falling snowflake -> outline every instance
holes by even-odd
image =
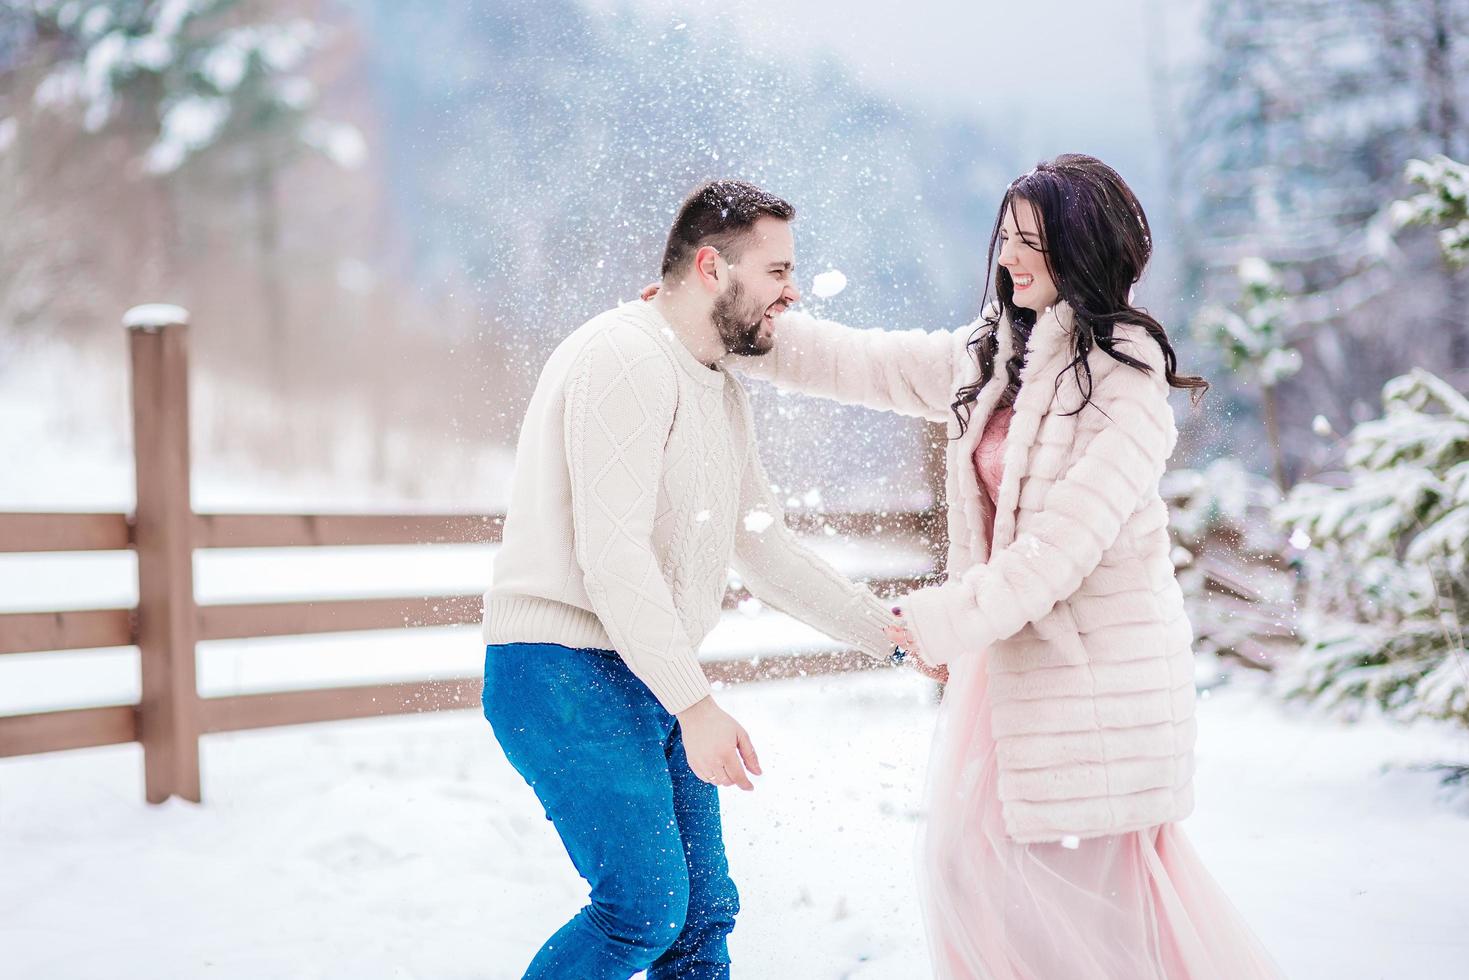
[[[744,516],[744,526],[747,531],[757,534],[761,534],[773,524],[775,518],[767,512],[760,510],[751,510]]]

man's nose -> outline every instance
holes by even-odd
[[[795,283],[788,283],[782,291],[782,298],[788,304],[794,304],[799,302],[801,298],[801,294]]]

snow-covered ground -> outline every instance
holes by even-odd
[[[0,976],[20,978],[505,978],[517,976],[538,942],[579,906],[586,894],[538,806],[474,712],[460,712],[215,736],[203,740],[205,805],[141,803],[141,753],[132,745],[0,762]],[[1458,978],[1469,955],[1469,915],[1462,886],[1469,877],[1469,806],[1440,792],[1433,776],[1382,767],[1464,755],[1464,737],[1374,724],[1345,728],[1283,710],[1242,680],[1218,689],[1202,706],[1198,810],[1185,826],[1217,876],[1293,978]],[[934,716],[930,685],[908,672],[874,674],[745,685],[720,694],[755,737],[767,772],[752,795],[725,790],[726,834],[744,905],[732,942],[736,978],[918,978],[927,972],[912,862],[927,745]]]

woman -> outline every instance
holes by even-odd
[[[773,353],[744,361],[744,370],[791,389],[948,423],[947,475],[949,548],[946,583],[904,596],[893,638],[948,680],[934,747],[923,858],[924,904],[935,970],[942,977],[1041,980],[1275,977],[1279,971],[1212,879],[1176,824],[1191,812],[1195,701],[1191,632],[1171,563],[1167,511],[1157,485],[1176,440],[1168,388],[1204,392],[1206,381],[1179,373],[1164,327],[1129,300],[1152,251],[1148,222],[1135,196],[1115,171],[1090,156],[1064,155],[1015,180],[1004,195],[988,251],[998,302],[978,323],[951,334],[856,330],[796,314],[781,319]]]

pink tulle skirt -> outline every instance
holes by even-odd
[[[940,713],[929,777],[929,820],[923,840],[920,879],[934,972],[938,977],[992,980],[1247,980],[1281,977],[1280,971],[1202,863],[1180,828],[1173,823],[1120,835],[1082,840],[1077,845],[1016,843],[1006,836],[998,791],[998,770],[991,728],[984,657],[970,655],[953,664]]]

